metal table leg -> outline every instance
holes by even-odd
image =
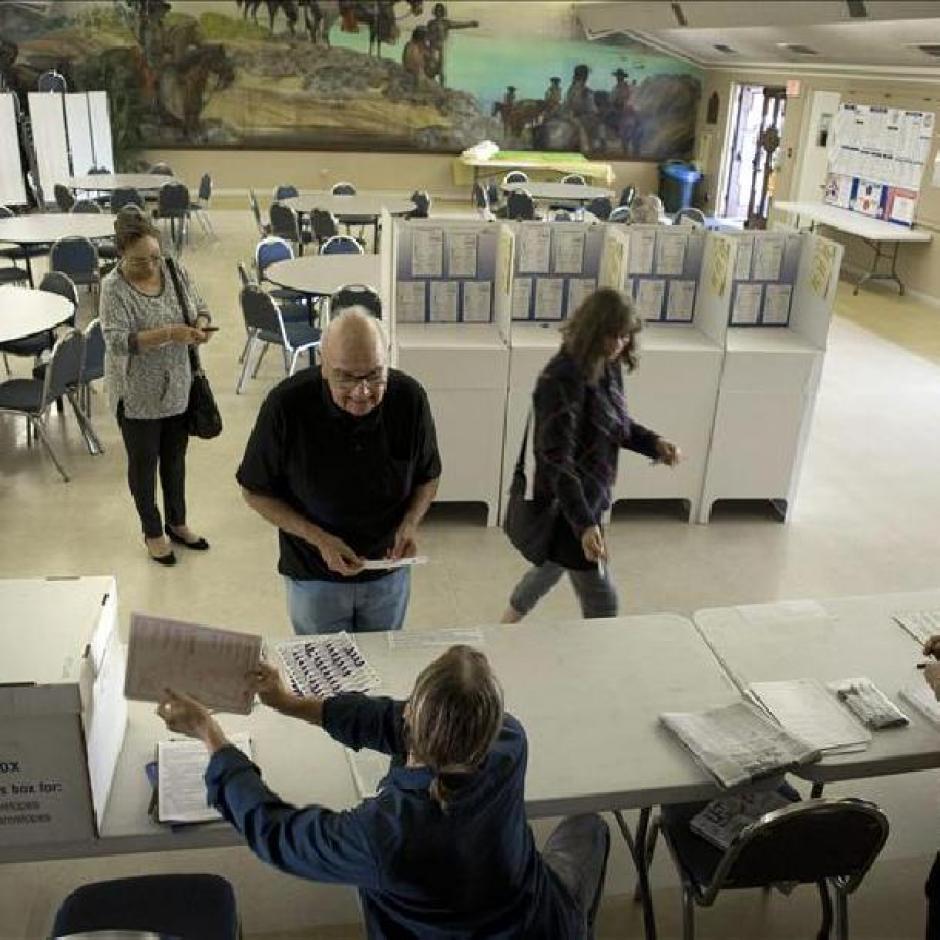
[[[897,284],[900,296],[904,296],[905,290],[903,283],[896,272],[896,261],[900,243],[895,241],[886,243],[894,247],[892,251],[885,250],[883,242],[862,238],[861,240],[872,249],[874,253],[869,271],[865,272],[855,285],[852,296],[857,296],[861,285],[869,280],[888,280],[893,281]],[[890,262],[890,270],[878,272],[879,262],[883,259]]]
[[[629,826],[620,811],[615,811],[614,815],[632,858],[637,872],[637,892],[643,908],[644,934],[646,940],[656,940],[657,935],[654,910],[649,885],[647,842],[651,812],[651,807],[641,808],[635,836],[630,832]]]

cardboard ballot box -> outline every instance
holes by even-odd
[[[126,728],[127,710],[123,697],[124,651],[118,639],[116,582],[112,576],[58,579],[0,580],[0,637],[4,646],[0,662],[0,854],[5,847],[87,840],[96,838]]]

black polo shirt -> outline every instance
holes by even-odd
[[[302,371],[273,388],[261,408],[236,477],[240,485],[251,492],[280,499],[321,528],[343,540],[363,558],[382,558],[393,544],[396,531],[410,505],[415,487],[440,477],[441,467],[434,425],[426,393],[416,379],[390,368],[387,387],[381,404],[364,417],[354,417],[335,406],[327,384],[318,367]],[[330,571],[316,549],[304,540],[280,531],[279,572],[295,580],[362,581],[384,576],[385,572],[363,572],[350,579]]]

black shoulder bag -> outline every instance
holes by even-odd
[[[519,456],[515,466],[509,492],[508,504],[503,524],[503,528],[513,546],[532,564],[538,566],[547,561],[559,511],[558,500],[554,499],[547,503],[526,499],[527,481],[525,471],[525,455],[532,418],[530,411],[526,424]]]
[[[188,348],[192,374],[192,380],[186,413],[189,434],[202,439],[211,439],[219,436],[222,430],[222,420],[207,377],[202,369],[199,354],[191,344]],[[168,257],[166,264],[175,289],[185,322],[190,326],[195,326],[195,320],[191,317],[187,297],[180,280],[175,261]]]

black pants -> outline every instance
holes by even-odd
[[[926,940],[940,940],[940,854],[938,854],[932,867],[925,889],[927,897],[927,917]]]
[[[156,504],[156,479],[158,467],[163,496],[164,508],[167,524],[174,527],[185,525],[186,519],[185,494],[185,456],[189,438],[185,413],[173,417],[158,419],[131,419],[124,416],[123,402],[119,402],[117,418],[128,456],[128,484],[140,518],[145,538],[159,538],[164,534],[161,516]]]

